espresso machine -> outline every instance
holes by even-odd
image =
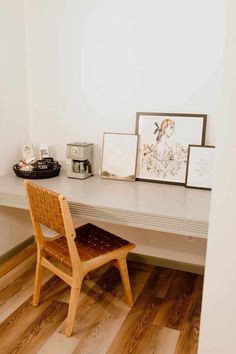
[[[67,149],[66,153],[67,161],[67,176],[72,178],[83,179],[84,179],[93,175],[92,171],[93,157],[93,144],[84,142],[73,142],[75,143],[71,143],[67,144]]]

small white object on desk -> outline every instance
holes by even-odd
[[[41,159],[49,157],[49,149],[48,145],[44,144],[40,144],[39,146],[40,158]]]
[[[25,164],[29,164],[34,161],[35,161],[35,157],[33,149],[33,144],[26,144],[22,145],[22,150],[23,160],[27,163]]]

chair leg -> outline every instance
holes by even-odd
[[[120,273],[124,289],[126,298],[127,305],[131,307],[133,306],[133,301],[131,289],[130,284],[128,271],[127,267],[126,256],[124,258],[118,259],[117,258],[117,263]]]
[[[41,261],[40,256],[38,256],[35,275],[34,296],[33,294],[33,306],[37,306],[39,302],[40,292],[41,288],[42,280],[43,267],[41,265]]]
[[[72,333],[77,307],[79,299],[81,287],[81,281],[79,284],[73,285],[72,286],[70,296],[68,313],[66,321],[65,331],[65,335],[68,337],[70,337]]]

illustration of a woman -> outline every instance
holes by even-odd
[[[150,145],[144,145],[143,163],[146,167],[147,172],[156,176],[160,178],[164,178],[168,176],[175,176],[182,167],[183,163],[186,163],[186,155],[187,153],[179,143],[175,143],[171,137],[174,133],[175,129],[175,122],[169,118],[165,118],[161,123],[159,128],[158,122],[155,122],[155,129],[153,133],[156,135],[155,143]]]
[[[175,123],[173,120],[169,119],[166,119],[162,121],[160,129],[157,123],[155,121],[156,130],[155,128],[154,134],[157,134],[156,140],[156,144],[158,144],[158,147],[159,149],[162,144],[163,146],[163,148],[169,146],[168,141],[169,138],[173,135],[175,127]]]

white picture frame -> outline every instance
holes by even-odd
[[[205,138],[207,115],[203,114],[169,113],[162,113],[138,112],[136,116],[136,132],[139,136],[138,153],[137,162],[136,179],[144,181],[164,183],[180,185],[185,185],[188,148],[189,144],[197,144],[201,145],[205,143]]]
[[[211,190],[212,186],[214,167],[215,151],[215,147],[213,146],[189,145],[187,165],[185,186],[188,188],[192,188],[201,189]]]
[[[103,137],[102,166],[101,164],[101,177],[108,179],[113,179],[129,181],[136,181],[136,161],[137,157],[138,135],[134,134],[118,133],[104,132]]]

